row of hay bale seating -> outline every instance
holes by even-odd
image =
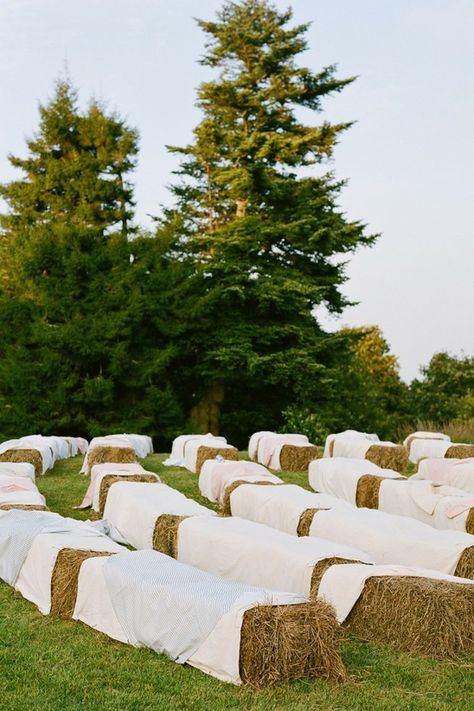
[[[394,564],[428,568],[459,577],[474,579],[474,535],[456,531],[439,530],[414,519],[365,508],[358,508],[345,501],[329,495],[311,492],[297,485],[263,486],[257,483],[240,482],[232,490],[228,499],[229,514],[283,531],[294,536],[313,536],[356,547],[372,557],[377,564]]]
[[[448,435],[437,432],[425,432],[419,431],[411,434],[405,439],[403,444],[407,450],[410,462],[416,465],[422,460],[430,458],[459,459],[474,458],[474,445],[463,443],[453,443]]]
[[[465,491],[444,485],[439,485],[427,480],[407,478],[395,471],[381,468],[370,462],[359,459],[341,458],[318,459],[311,463],[309,469],[309,484],[316,491],[342,499],[358,507],[381,510],[393,514],[413,518],[439,529],[451,529],[470,533],[474,533],[474,497]]]
[[[36,605],[43,614],[51,614],[80,621],[115,640],[135,646],[144,646],[167,655],[180,664],[186,663],[222,680],[236,684],[245,683],[259,687],[293,679],[320,676],[335,680],[345,680],[346,674],[340,655],[340,629],[331,607],[322,601],[308,601],[304,595],[276,591],[246,583],[231,582],[179,562],[154,550],[130,551],[110,539],[94,524],[67,519],[51,512],[9,511],[0,513],[0,578]],[[132,484],[147,487],[151,484]]]
[[[110,463],[136,463],[137,459],[143,459],[149,454],[153,454],[153,443],[151,438],[145,435],[129,434],[115,434],[101,437],[96,437],[91,440],[83,461],[81,473],[85,475],[89,475],[93,466],[97,464]]]
[[[0,462],[21,463],[31,463],[34,467],[36,477],[44,474],[53,467],[58,460],[75,456],[79,453],[83,454],[87,453],[88,441],[80,437],[49,436],[32,435],[6,441],[0,444]]]
[[[318,457],[318,448],[308,441],[307,436],[298,434],[281,434],[269,431],[260,431],[253,434],[250,438],[248,449],[249,458],[265,466],[277,471],[303,471],[307,470],[309,462]]]
[[[474,584],[469,579],[451,576],[440,571],[394,564],[376,565],[372,556],[357,548],[314,536],[296,537],[262,524],[235,517],[222,517],[164,484],[119,482],[109,489],[104,511],[106,523],[119,539],[139,549],[153,548],[180,561],[230,581],[291,593],[328,603],[335,609],[337,620],[358,637],[387,643],[400,649],[441,657],[474,650]],[[244,488],[274,491],[287,488],[277,484],[267,486],[243,483],[232,492],[232,498]]]
[[[170,466],[183,467],[194,473],[199,474],[203,464],[207,460],[216,458],[237,461],[239,457],[238,449],[227,443],[226,437],[219,436],[215,436],[209,433],[205,435],[181,435],[174,439],[170,455],[163,463],[166,466]]]
[[[340,433],[329,435],[326,440],[324,451],[324,458],[330,458],[335,457],[367,460],[383,468],[388,468],[400,472],[405,470],[408,459],[407,449],[402,445],[398,445],[392,442],[378,440],[378,435],[358,432],[354,430],[348,430]]]

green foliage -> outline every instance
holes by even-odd
[[[305,125],[297,118],[300,107],[320,113],[323,98],[343,89],[352,79],[336,79],[334,66],[316,73],[296,63],[305,46],[306,25],[290,27],[291,11],[281,12],[264,0],[225,3],[215,22],[198,22],[208,37],[203,64],[218,72],[216,78],[199,86],[198,103],[204,115],[189,146],[170,149],[181,155],[180,180],[173,188],[177,206],[165,212],[161,226],[172,227],[177,238],[173,248],[181,260],[190,264],[196,276],[183,284],[182,298],[188,323],[179,369],[192,408],[205,412],[202,404],[217,385],[224,391],[221,426],[241,444],[257,422],[275,427],[281,424],[281,413],[304,389],[307,381],[320,382],[329,366],[325,358],[325,335],[313,315],[315,305],[324,304],[332,311],[340,311],[346,303],[339,288],[344,280],[344,267],[339,257],[375,240],[365,234],[362,224],[347,221],[336,204],[343,184],[320,169],[332,155],[334,144],[349,124]],[[318,165],[318,176],[302,177],[300,168]],[[204,417],[201,429],[210,429]]]
[[[434,355],[429,364],[421,369],[422,378],[413,380],[410,389],[410,400],[412,415],[417,419],[429,419],[439,426],[451,420],[468,420],[474,417],[474,357],[465,356],[459,357],[453,356],[446,352],[441,352]]]
[[[294,406],[290,406],[284,410],[282,414],[284,418],[282,429],[283,432],[297,433],[306,435],[311,443],[320,445],[324,445],[326,439],[330,432],[320,416],[307,408],[303,409]]]

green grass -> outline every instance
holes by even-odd
[[[42,616],[33,605],[24,600],[7,585],[0,583],[0,709],[7,711],[183,711],[225,711],[235,709],[242,711],[420,711],[469,711],[473,708],[474,658],[454,662],[442,662],[396,653],[382,646],[348,639],[344,645],[343,655],[352,680],[343,686],[322,681],[298,682],[260,692],[229,686],[188,667],[181,667],[162,656],[145,649],[136,649],[117,643],[81,624]],[[64,515],[85,519],[89,514],[71,508],[80,503],[89,479],[78,475],[82,459],[76,458],[58,463],[52,472],[37,482],[51,509]],[[160,474],[162,480],[203,503],[209,504],[199,496],[196,476],[181,469],[169,469],[162,466],[163,455],[152,455],[144,462],[147,468]],[[286,481],[306,486],[307,478],[304,474],[283,475]]]

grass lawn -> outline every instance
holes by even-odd
[[[256,691],[234,687],[215,680],[190,667],[182,667],[146,649],[136,649],[117,643],[81,624],[43,616],[36,609],[5,584],[0,582],[0,709],[7,711],[99,711],[226,711],[230,709],[245,711],[369,711],[470,710],[474,708],[474,658],[452,662],[442,662],[396,653],[382,646],[348,639],[344,645],[344,660],[353,679],[348,684],[340,685],[323,681],[297,682],[264,691]],[[79,475],[81,457],[59,462],[52,472],[39,480],[38,484],[51,509],[63,515],[86,519],[89,513],[71,509],[80,502],[88,484],[88,479]],[[145,467],[160,474],[162,480],[202,503],[210,505],[199,495],[196,476],[184,470],[162,467],[163,455],[151,455],[145,461]],[[286,481],[306,486],[306,474],[282,475]]]

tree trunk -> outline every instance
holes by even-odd
[[[224,385],[220,383],[211,383],[208,387],[200,401],[191,409],[190,416],[200,433],[211,433],[214,435],[219,435],[219,425],[221,405],[224,399]]]

